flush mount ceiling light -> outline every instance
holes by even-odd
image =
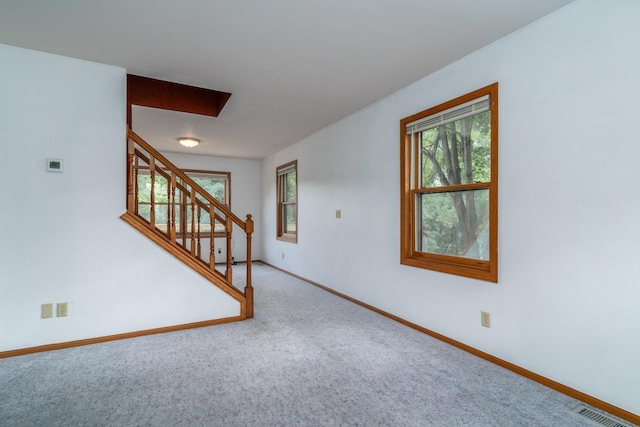
[[[182,145],[186,147],[191,148],[196,146],[199,145],[200,141],[199,139],[188,137],[180,137],[182,138],[177,138],[178,142]]]

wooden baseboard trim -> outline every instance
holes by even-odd
[[[56,350],[101,343],[118,340],[140,337],[144,336],[204,327],[222,324],[245,320],[245,316],[237,316],[225,318],[177,325],[166,327],[145,330],[86,339],[44,345],[0,352],[0,359]]]
[[[256,261],[320,288],[326,291],[377,313],[458,348],[541,384],[620,418],[640,426],[640,415],[635,414],[584,393],[504,360],[428,329],[370,305],[315,282],[263,261]]]

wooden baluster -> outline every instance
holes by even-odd
[[[169,205],[171,210],[170,217],[170,238],[172,242],[176,242],[176,208],[175,203],[176,181],[176,174],[172,171],[171,175],[170,190],[170,196]]]
[[[210,250],[209,265],[211,270],[215,270],[215,245],[214,241],[215,227],[215,209],[213,204],[209,204],[210,228]]]
[[[246,318],[253,318],[254,316],[253,310],[254,306],[254,291],[252,285],[252,234],[254,230],[254,223],[252,219],[252,215],[248,214],[246,218],[246,223],[245,227],[247,243],[246,264],[246,284],[245,288],[246,308]]]
[[[181,197],[182,201],[181,206],[181,223],[182,243],[182,247],[186,249],[187,224],[188,223],[187,218],[188,220],[187,213],[187,195],[181,190]]]
[[[136,210],[137,204],[135,204],[134,187],[134,179],[135,175],[134,170],[134,162],[135,146],[132,140],[128,139],[127,142],[127,211],[137,213]]]
[[[196,195],[195,190],[192,186],[190,195],[191,199],[190,201],[191,203],[191,232],[190,251],[192,255],[195,255],[195,215]]]
[[[150,181],[151,185],[150,196],[150,224],[152,228],[155,228],[155,160],[151,153],[149,157],[150,161],[149,167],[150,169]]]
[[[225,276],[228,282],[232,284],[232,229],[233,223],[231,217],[227,216],[226,221],[226,233],[227,239],[226,243],[227,247],[226,266]]]
[[[197,256],[200,260],[201,258],[201,207],[198,203],[197,208]]]
[[[135,159],[134,178],[134,213],[139,216],[139,185],[138,181],[139,171],[139,159],[136,155]],[[135,145],[134,148],[135,150]]]
[[[167,179],[167,214],[166,227],[166,231],[165,233],[168,237],[171,236],[171,188],[170,181],[171,180]]]

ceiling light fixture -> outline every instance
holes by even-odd
[[[188,137],[180,137],[182,138],[177,138],[178,142],[182,145],[188,148],[192,148],[198,145],[199,145],[200,141],[199,139]]]

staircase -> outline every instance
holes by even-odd
[[[127,127],[127,211],[120,217],[126,222],[235,299],[240,302],[240,318],[253,318],[253,289],[251,283],[251,241],[254,225],[250,215],[243,221],[173,164]],[[233,284],[232,234],[235,228],[245,233],[247,241],[246,248],[246,279],[243,290]],[[225,239],[226,255],[225,259],[215,259],[215,239]],[[216,269],[216,264],[221,265],[221,270]]]

